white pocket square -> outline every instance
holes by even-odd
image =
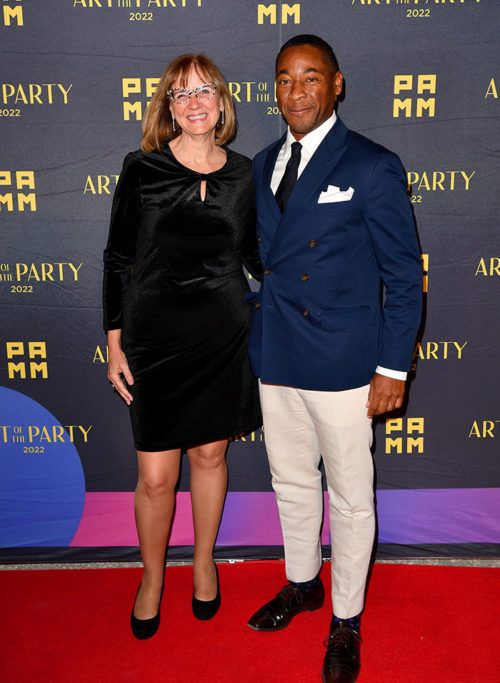
[[[328,185],[327,190],[320,193],[318,200],[318,204],[323,203],[329,203],[349,201],[351,200],[354,193],[354,188],[350,187],[347,190],[341,191],[339,187],[331,185]]]

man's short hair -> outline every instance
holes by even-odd
[[[332,67],[335,72],[339,70],[338,62],[334,52],[330,45],[323,39],[318,36],[311,34],[300,34],[288,40],[281,48],[276,58],[275,71],[277,71],[277,66],[278,60],[282,52],[288,48],[303,45],[309,45],[318,48],[322,52],[325,59]]]

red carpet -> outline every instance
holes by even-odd
[[[63,681],[122,682],[223,683],[228,682],[319,683],[324,649],[321,641],[328,632],[330,601],[319,611],[299,615],[286,630],[269,634],[257,633],[246,627],[246,618],[284,584],[284,568],[282,562],[250,562],[242,564],[219,564],[223,606],[212,622],[198,622],[191,614],[191,567],[167,567],[160,631],[149,641],[136,641],[129,630],[128,619],[140,577],[140,569],[0,571],[2,601],[0,633],[1,641],[0,677],[3,682],[57,683]],[[500,679],[500,571],[489,568],[375,565],[362,626],[363,644],[360,683],[497,683]],[[330,585],[328,564],[321,573],[326,587]]]

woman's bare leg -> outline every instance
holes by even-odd
[[[134,616],[139,619],[149,619],[157,614],[163,580],[166,546],[174,509],[175,487],[179,473],[180,449],[160,452],[138,452],[139,477],[135,493],[135,517],[144,569],[141,586],[134,608]]]
[[[227,486],[227,468],[225,455],[228,443],[226,439],[205,444],[189,449],[187,453],[190,463],[190,483],[194,530],[195,539],[193,573],[194,596],[200,600],[208,601],[216,598],[217,586],[215,568],[213,560],[213,549],[222,513]]]

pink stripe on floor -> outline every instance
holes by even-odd
[[[283,542],[274,493],[270,492],[228,492],[223,517],[217,541],[218,546],[282,545]],[[134,520],[133,503],[134,494],[130,492],[87,492],[81,521],[78,529],[71,543],[73,547],[121,546],[138,546],[138,541]],[[178,492],[176,499],[176,510],[170,543],[172,546],[193,545],[193,533],[190,498],[189,492]],[[329,541],[329,523],[326,515],[321,542],[326,545]]]

